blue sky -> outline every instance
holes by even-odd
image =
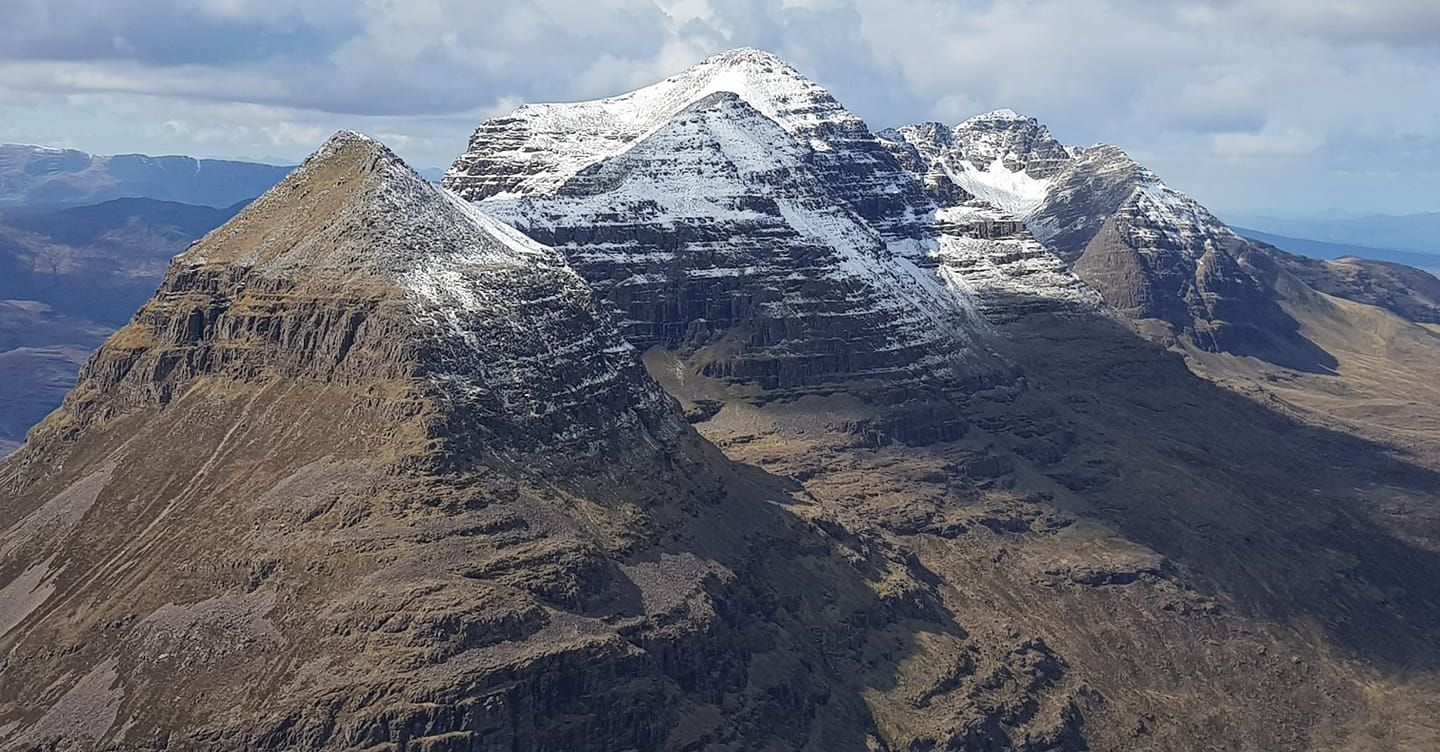
[[[1005,106],[1040,118],[1067,144],[1117,143],[1178,187],[1220,211],[1324,212],[1332,208],[1397,213],[1440,210],[1440,3],[1433,0],[1178,0],[1023,0],[976,2],[924,0],[6,0],[0,4],[0,141],[62,145],[98,152],[138,152],[297,160],[341,126],[363,130],[384,140],[418,167],[445,166],[461,151],[475,124],[524,102],[584,99],[618,93],[658,80],[718,51],[745,44],[775,51],[825,86],[875,129],[922,120],[956,121],[977,112]]]

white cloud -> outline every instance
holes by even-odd
[[[1323,145],[1323,140],[1317,135],[1295,130],[1290,130],[1282,133],[1216,133],[1209,136],[1213,153],[1217,156],[1230,159],[1247,159],[1306,156],[1314,153]]]

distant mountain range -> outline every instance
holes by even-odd
[[[146,198],[121,198],[97,204],[56,210],[0,213],[0,455],[12,449],[29,428],[57,406],[73,384],[79,367],[106,336],[129,320],[137,309],[154,291],[171,258],[196,239],[235,216],[248,201],[218,209]]]
[[[48,210],[98,203],[116,198],[139,197],[221,208],[258,196],[285,176],[293,167],[179,156],[115,155],[96,155],[74,150],[25,145],[0,145],[0,210],[21,208]]]
[[[1285,236],[1245,227],[1233,226],[1236,231],[1243,236],[1264,242],[1288,251],[1318,259],[1329,260],[1351,257],[1405,264],[1440,275],[1440,253],[1425,253],[1332,242]]]
[[[1239,213],[1227,214],[1226,218],[1229,223],[1273,235],[1372,249],[1387,249],[1425,254],[1440,254],[1440,211],[1405,215],[1326,216],[1301,218]]]

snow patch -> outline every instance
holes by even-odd
[[[1051,181],[1037,179],[1022,171],[1011,170],[1005,165],[1003,157],[998,156],[989,164],[982,168],[965,161],[956,166],[948,164],[943,165],[947,175],[960,187],[989,204],[1017,217],[1027,216],[1045,200]]]

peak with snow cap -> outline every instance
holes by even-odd
[[[958,186],[995,207],[1018,217],[1025,216],[1044,199],[1048,182],[1072,158],[1065,147],[1053,137],[1048,129],[1034,118],[1022,116],[1012,110],[1002,109],[972,117],[949,129],[937,123],[923,123],[886,131],[884,136],[893,141],[907,143],[916,150],[929,171],[945,174]]]
[[[449,191],[426,181],[380,142],[351,131],[337,133],[286,178],[234,218],[176,258],[159,293],[122,334],[127,342],[148,342],[143,353],[106,348],[89,374],[106,374],[105,358],[171,358],[179,346],[189,366],[171,370],[174,390],[195,377],[228,378],[265,370],[320,382],[362,380],[378,372],[430,395],[456,423],[444,429],[461,445],[487,445],[487,456],[559,443],[576,450],[617,430],[663,428],[660,391],[643,378],[635,353],[597,308],[590,289],[559,255]],[[288,328],[320,328],[302,341],[287,339]],[[95,392],[142,393],[120,384],[102,384]],[[315,317],[303,326],[285,317]]]
[[[1258,271],[1253,247],[1191,197],[1172,188],[1118,147],[1099,144],[1080,151],[1049,181],[1044,199],[1027,215],[1030,230],[1061,258],[1117,311],[1144,324],[1144,330],[1164,342],[1180,341],[1199,350],[1247,355],[1299,370],[1325,371],[1335,366],[1334,358],[1304,337],[1296,320],[1278,303],[1282,298],[1264,271]]]
[[[971,217],[943,222],[975,237],[957,255],[943,251],[937,204],[881,138],[819,87],[770,53],[739,49],[718,55],[648,88],[595,102],[528,106],[482,124],[444,183],[557,249],[623,314],[626,334],[645,347],[656,343],[674,351],[732,336],[742,343],[706,366],[708,374],[799,388],[859,376],[903,379],[942,371],[990,378],[989,329],[981,310],[987,296],[1014,302],[1016,285],[1031,284],[1037,300],[1075,302],[1074,279],[1029,236],[1001,243],[994,233],[1023,234],[1025,228],[1012,218]],[[878,342],[883,362],[835,353],[835,332],[843,330],[852,341]],[[999,259],[991,265],[975,257],[993,250]],[[948,140],[951,128],[935,125],[937,136]],[[844,293],[843,279],[858,292]]]
[[[1034,118],[1023,116],[1011,109],[1007,108],[1002,108],[972,116],[961,123],[962,124],[987,121],[1017,121],[1034,120]]]
[[[782,69],[800,75],[788,62],[776,54],[758,48],[742,46],[718,53],[700,62],[700,66],[738,67],[755,66],[772,69]]]
[[[252,269],[282,272],[328,284],[353,279],[397,281],[439,264],[564,264],[556,254],[526,239],[447,190],[429,183],[382,143],[357,132],[343,130],[333,136],[279,184],[250,205],[234,219],[178,258],[190,266],[233,262]]]
[[[974,341],[985,325],[942,278],[892,254],[883,234],[847,205],[813,161],[816,153],[733,91],[718,91],[697,100],[620,153],[582,170],[550,194],[511,199],[495,198],[480,204],[544,243],[554,245],[621,315],[624,335],[643,350],[655,345],[682,351],[715,345],[707,376],[801,394],[822,384],[900,385],[941,374],[944,379],[960,366],[993,373],[989,355]]]
[[[770,53],[746,47],[716,55],[664,81],[632,92],[604,99],[577,103],[523,105],[512,114],[487,121],[473,135],[468,152],[457,160],[444,179],[446,185],[472,201],[503,194],[526,194],[550,191],[589,165],[615,155],[698,100],[716,92],[731,91],[801,141],[818,150],[833,150],[839,142],[869,136],[863,122],[845,109],[825,90]]]
[[[1172,237],[1191,254],[1197,252],[1197,246],[1187,239],[1230,239],[1234,234],[1227,226],[1192,198],[1168,186],[1153,172],[1137,162],[1120,148],[1105,144],[1098,144],[1082,151],[1051,180],[1045,197],[1027,217],[1032,231],[1064,258],[1076,260],[1109,218],[1123,210],[1129,215],[1149,217],[1147,224]]]

